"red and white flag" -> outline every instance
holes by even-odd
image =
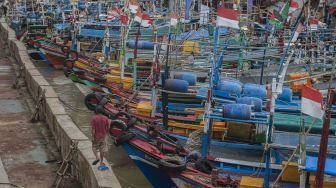
[[[120,17],[120,21],[122,25],[127,25],[128,23],[128,16],[126,15],[121,15]]]
[[[297,0],[290,0],[290,5],[289,12],[293,12],[300,8],[300,6]]]
[[[142,17],[141,26],[144,27],[150,27],[152,23],[150,16],[147,14],[143,14]]]
[[[137,10],[139,7],[137,0],[131,0],[129,4],[129,8],[132,14],[133,12],[133,14],[137,13]]]
[[[176,26],[178,23],[178,17],[176,13],[172,12],[170,16],[170,25],[172,26]]]
[[[302,91],[301,108],[301,112],[310,116],[317,118],[322,119],[324,114],[323,105],[323,95],[317,90],[303,85]]]
[[[299,25],[298,25],[293,37],[292,42],[291,40],[292,43],[296,42],[297,39],[299,35],[302,31],[303,30],[303,26],[301,22],[299,22]]]
[[[310,19],[309,22],[310,28],[312,31],[316,31],[318,28],[318,23],[319,23],[318,19]]]
[[[217,26],[229,27],[232,28],[239,29],[238,12],[237,10],[229,9],[222,7],[221,6],[218,10],[217,22]]]

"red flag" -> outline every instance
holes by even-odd
[[[217,22],[217,26],[231,27],[232,28],[239,29],[238,12],[237,10],[229,9],[222,7],[221,6],[218,10]]]

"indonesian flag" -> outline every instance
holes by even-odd
[[[126,15],[121,15],[120,17],[120,21],[122,25],[127,25],[128,23],[128,16]]]
[[[303,26],[301,22],[300,21],[295,32],[293,38],[291,42],[293,43],[296,42],[297,39],[299,35],[302,31],[303,30]]]
[[[301,112],[310,116],[317,118],[322,119],[324,114],[323,105],[323,97],[321,93],[319,91],[312,88],[308,87],[305,85],[303,85],[302,91],[301,108]]]
[[[222,7],[221,6],[218,10],[217,22],[217,26],[229,27],[232,28],[239,29],[238,12],[237,10],[229,9]]]
[[[132,14],[133,12],[133,14],[137,13],[137,10],[139,7],[137,0],[131,0],[129,4],[129,8]]]
[[[311,19],[309,20],[310,28],[311,30],[316,31],[318,27],[318,23],[319,23],[318,19]]]
[[[151,19],[149,15],[147,14],[143,14],[142,17],[141,26],[144,27],[150,27],[152,22],[151,23]]]
[[[289,12],[293,12],[300,8],[299,3],[298,4],[297,0],[290,0],[290,5]]]
[[[176,26],[178,23],[178,17],[176,13],[172,12],[170,18],[170,25],[172,26]]]

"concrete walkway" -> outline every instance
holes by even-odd
[[[5,55],[3,48],[0,57],[0,144],[0,156],[2,160],[2,164],[0,161],[0,187],[5,187],[5,185],[1,183],[10,183],[23,187],[45,188],[51,186],[55,178],[55,172],[59,167],[59,165],[55,163],[45,163],[49,160],[61,159],[60,155],[49,131],[44,123],[31,123],[30,120],[30,106],[33,106],[29,95],[25,88],[17,89],[13,89],[12,86],[16,78],[16,76],[13,65]]]

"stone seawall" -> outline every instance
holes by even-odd
[[[92,166],[91,163],[95,158],[91,148],[92,143],[88,137],[83,134],[66,112],[56,93],[52,87],[44,77],[40,73],[32,62],[29,56],[26,48],[24,44],[16,39],[14,31],[9,26],[2,17],[0,25],[0,46],[8,48],[10,56],[14,58],[21,68],[27,88],[33,99],[38,102],[40,95],[45,92],[44,98],[42,100],[42,106],[40,111],[40,115],[47,123],[61,152],[63,159],[70,150],[71,143],[74,141],[78,142],[78,150],[73,158],[73,170],[74,174],[84,188],[119,188],[121,186],[116,177],[111,169],[107,171],[102,172],[97,169],[97,166]],[[1,53],[6,53],[3,49]]]

